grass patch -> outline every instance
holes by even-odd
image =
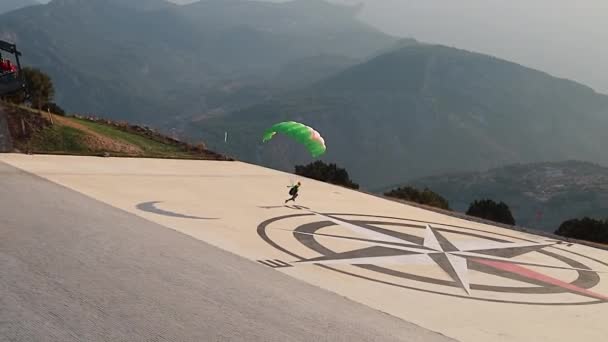
[[[83,125],[90,129],[90,130],[115,140],[121,141],[138,147],[148,154],[174,154],[187,153],[180,148],[180,147],[162,143],[143,136],[126,132],[114,127],[99,123],[75,118],[70,118],[70,119]]]
[[[85,133],[70,127],[56,125],[45,128],[32,136],[29,142],[29,146],[33,151],[52,152],[74,152],[79,153],[90,152],[90,150],[84,142]]]

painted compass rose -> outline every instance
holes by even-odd
[[[318,213],[303,207],[294,207],[306,213],[288,215],[274,218],[261,223],[258,227],[258,235],[270,245],[296,259],[288,263],[278,261],[281,267],[311,264],[368,281],[408,289],[449,296],[494,302],[545,305],[574,305],[608,303],[608,295],[593,291],[602,281],[601,275],[608,276],[608,263],[571,251],[563,242],[555,240],[540,241],[468,227],[389,217],[354,214]],[[286,243],[286,237],[291,237],[292,242]]]

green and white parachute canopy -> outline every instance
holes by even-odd
[[[263,138],[264,143],[272,139],[275,134],[280,133],[284,134],[294,139],[305,146],[314,158],[318,157],[326,152],[326,146],[323,137],[314,129],[306,125],[292,121],[288,121],[284,122],[281,122],[274,125],[265,131]]]

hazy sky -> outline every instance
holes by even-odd
[[[556,76],[568,78],[584,83],[604,93],[608,93],[608,0],[359,0],[341,0],[341,2],[352,3],[364,2],[366,6],[361,17],[384,31],[401,36],[410,36],[423,41],[443,44],[490,54],[548,72]]]

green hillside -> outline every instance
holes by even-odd
[[[608,168],[590,163],[569,161],[567,162],[526,164],[509,166],[476,173],[451,174],[412,180],[409,184],[420,187],[428,187],[448,199],[451,207],[458,211],[465,212],[472,201],[484,198],[503,201],[509,205],[518,225],[552,232],[556,230],[562,222],[570,219],[588,217],[599,219],[608,219]]]
[[[13,151],[32,153],[66,154],[77,155],[97,155],[127,157],[173,158],[224,160],[231,159],[206,149],[204,145],[191,145],[165,136],[148,128],[99,119],[80,117],[68,117],[39,112],[26,107],[4,104],[0,104],[1,124],[7,126]]]
[[[412,45],[384,54],[303,89],[287,93],[243,110],[236,111],[227,116],[209,118],[197,121],[188,133],[207,141],[211,147],[224,150],[245,160],[288,170],[295,165],[309,162],[309,158],[298,145],[285,140],[265,145],[259,144],[261,132],[275,122],[286,120],[301,121],[318,129],[325,138],[329,150],[324,159],[345,166],[353,178],[368,189],[420,177],[449,172],[482,170],[512,163],[576,159],[608,163],[608,155],[601,150],[608,128],[608,97],[597,93],[585,86],[489,56],[441,46],[427,45]],[[228,144],[222,144],[225,130],[233,137]]]

